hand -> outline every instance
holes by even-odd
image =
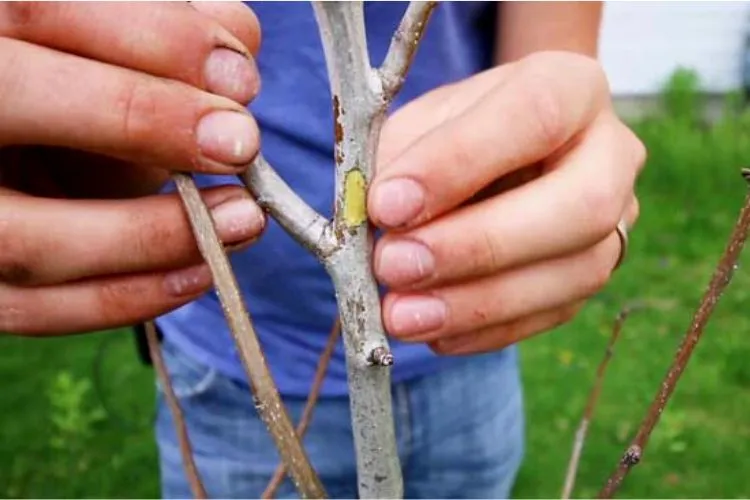
[[[376,245],[374,266],[377,278],[390,288],[383,305],[384,323],[390,334],[403,341],[428,343],[439,354],[469,354],[499,349],[572,319],[585,301],[607,283],[622,251],[615,228],[621,217],[632,227],[639,213],[633,185],[646,159],[645,147],[614,113],[605,76],[596,61],[573,53],[537,53],[520,61],[492,69],[460,83],[435,90],[399,110],[384,126],[376,175],[369,194],[368,209],[372,220],[386,232]]]
[[[253,60],[261,35],[256,17],[240,3],[59,3],[11,2],[0,5],[0,331],[19,334],[73,333],[128,325],[157,316],[196,298],[211,287],[211,276],[198,251],[180,199],[175,195],[154,195],[173,170],[235,175],[246,167],[258,150],[258,128],[244,106],[258,92],[259,78]],[[264,217],[243,188],[223,187],[204,192],[225,245],[245,245],[260,233]]]

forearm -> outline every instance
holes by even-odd
[[[545,50],[560,50],[576,52],[597,58],[603,2],[515,2],[499,2],[497,11],[498,19],[497,27],[498,33],[495,54],[495,63],[500,64],[519,59],[533,52]]]

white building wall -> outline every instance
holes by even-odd
[[[741,67],[745,33],[750,22],[750,1],[705,1],[699,2],[677,1],[608,1],[605,6],[601,37],[600,58],[609,78],[614,94],[620,96],[642,96],[657,93],[672,72],[680,65],[697,70],[707,91],[720,93],[739,88],[741,81]]]

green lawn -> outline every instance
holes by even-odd
[[[522,349],[528,419],[528,451],[515,496],[558,498],[575,430],[614,318],[621,306],[637,299],[649,307],[631,316],[618,344],[583,455],[576,496],[593,496],[615,466],[653,397],[716,264],[746,192],[738,168],[750,164],[750,113],[740,116],[729,115],[713,127],[694,122],[695,98],[676,87],[668,96],[670,115],[635,124],[650,150],[649,163],[638,183],[643,215],[631,236],[631,254],[612,282],[571,324],[525,343]],[[0,336],[0,376],[5,382],[0,403],[0,497],[153,497],[158,495],[158,470],[150,425],[153,409],[154,385],[151,371],[138,365],[130,334],[118,332],[61,339],[31,340]],[[750,257],[747,251],[700,344],[640,463],[626,481],[619,496],[647,498],[684,497],[749,497],[750,489],[750,314],[746,313],[750,290]],[[95,382],[105,380],[103,405]],[[97,358],[105,377],[94,377]]]

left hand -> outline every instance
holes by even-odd
[[[571,320],[589,297],[606,285],[622,251],[615,227],[622,218],[631,228],[639,214],[633,185],[647,158],[643,143],[615,116],[605,75],[596,60],[571,53],[543,52],[484,72],[459,83],[437,89],[402,108],[388,120],[382,132],[377,171],[369,193],[368,210],[372,221],[386,232],[375,247],[375,274],[390,289],[382,304],[386,330],[401,341],[426,342],[440,354],[466,354],[496,350]],[[532,180],[518,180],[530,172],[537,172]]]

